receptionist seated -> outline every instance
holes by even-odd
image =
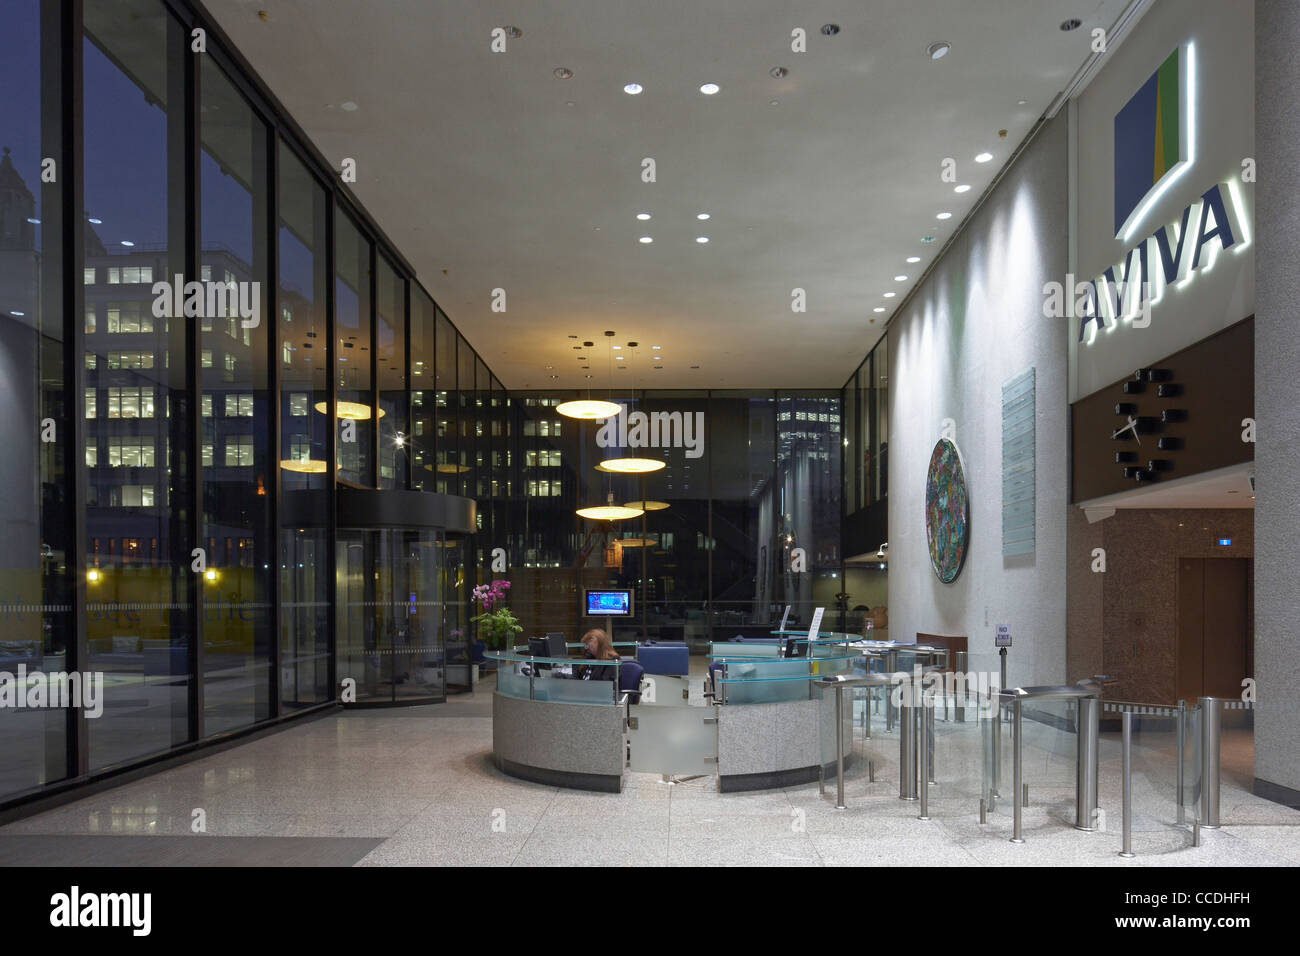
[[[614,651],[610,637],[603,629],[591,629],[583,636],[584,656],[587,660],[602,661],[619,660],[619,655]],[[583,680],[610,681],[618,681],[618,667],[610,665],[594,663],[580,666],[576,671],[576,676]]]

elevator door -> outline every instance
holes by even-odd
[[[1250,655],[1248,622],[1249,588],[1249,559],[1221,558],[1180,558],[1178,581],[1178,647],[1177,670],[1178,697],[1186,701],[1195,701],[1200,695],[1239,699],[1242,693],[1242,682],[1250,673]]]
[[[445,699],[446,661],[440,557],[442,536],[433,532],[390,529],[339,529],[337,539],[338,654],[340,678],[355,680],[356,703],[436,701]]]

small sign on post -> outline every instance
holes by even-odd
[[[1012,639],[1008,625],[998,625],[996,629],[995,646],[1001,648],[1007,648],[1012,646]]]
[[[816,640],[818,631],[824,614],[824,607],[817,607],[814,612],[808,634],[808,638],[809,642]]]
[[[791,609],[792,605],[787,605],[784,610],[778,630],[779,631],[784,631],[786,627],[787,622]]]

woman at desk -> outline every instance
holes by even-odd
[[[588,631],[583,637],[584,655],[588,660],[603,661],[618,660],[619,657],[613,648],[611,639],[602,628]],[[618,667],[605,664],[590,664],[581,666],[577,670],[577,676],[583,680],[612,681],[618,681]]]

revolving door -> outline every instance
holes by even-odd
[[[339,680],[354,679],[357,703],[434,702],[444,700],[446,692],[446,650],[444,637],[443,566],[444,534],[433,530],[338,528],[336,541],[337,643]]]

